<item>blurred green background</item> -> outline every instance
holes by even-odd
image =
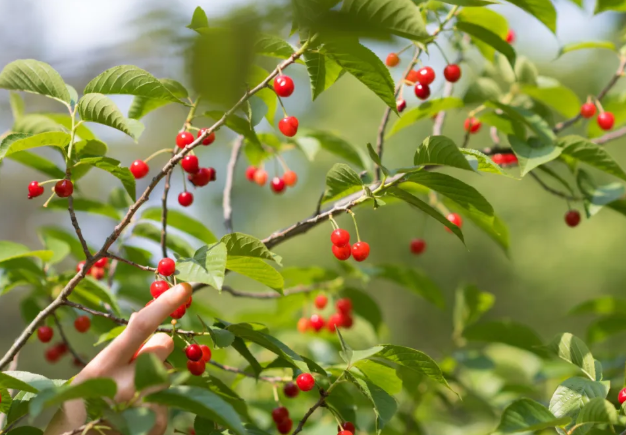
[[[453,174],[476,187],[488,199],[510,228],[511,244],[509,259],[489,238],[468,223],[465,228],[467,248],[437,224],[404,205],[389,205],[376,210],[366,208],[356,209],[362,238],[371,244],[370,264],[399,262],[422,269],[443,289],[448,303],[444,312],[405,290],[382,281],[371,282],[366,290],[380,303],[388,327],[381,341],[412,346],[439,358],[451,349],[451,310],[455,288],[469,282],[496,295],[496,305],[487,317],[512,319],[533,326],[545,340],[558,332],[569,331],[583,337],[588,320],[566,316],[569,309],[583,300],[605,294],[622,295],[626,272],[623,263],[626,253],[624,216],[606,210],[572,230],[562,221],[568,204],[544,191],[529,177],[521,181],[497,176],[457,173]],[[172,77],[191,87],[191,75],[186,58],[193,32],[185,28],[197,3],[185,1],[110,0],[105,8],[96,3],[67,0],[51,2],[1,0],[0,5],[0,66],[18,58],[35,58],[52,64],[71,85],[80,90],[90,79],[109,67],[133,63],[158,77]],[[590,4],[581,10],[567,1],[558,1],[559,25],[556,37],[530,16],[509,5],[496,6],[517,33],[516,50],[536,63],[541,74],[555,77],[583,98],[602,89],[617,67],[616,54],[609,51],[589,50],[572,53],[556,60],[559,46],[571,42],[604,39],[619,42],[622,17],[609,12],[593,17]],[[337,159],[322,151],[312,166],[298,150],[285,154],[288,165],[299,174],[298,186],[279,197],[244,180],[245,158],[239,162],[234,189],[234,229],[262,238],[312,213],[325,181],[325,173]],[[285,101],[287,110],[300,118],[300,126],[333,131],[362,149],[374,139],[385,105],[356,80],[346,75],[312,104],[305,67],[295,65],[288,70],[296,82],[296,94]],[[10,160],[0,168],[0,238],[40,248],[35,229],[40,225],[56,224],[71,228],[67,212],[41,210],[42,201],[26,199],[26,185],[42,176]],[[128,164],[159,149],[170,146],[186,115],[184,108],[170,105],[145,117],[146,129],[138,144],[114,130],[93,124],[93,130],[111,147],[110,155]],[[195,192],[196,200],[188,212],[205,223],[218,236],[224,234],[221,204],[226,164],[234,135],[222,128],[214,145],[198,150],[201,163],[217,168],[217,182]],[[328,238],[331,224],[323,224],[305,235],[281,245],[274,250],[285,258],[284,265],[337,267]],[[199,3],[213,21],[244,8],[273,18],[264,25],[286,37],[289,31],[280,19],[285,7],[279,2],[212,0]],[[386,146],[385,162],[388,167],[409,166],[416,148],[431,131],[433,122],[425,120],[395,136]],[[276,302],[251,302],[204,290],[201,298],[228,320],[245,311],[264,312],[268,319],[277,307]],[[24,292],[16,290],[0,298],[0,353],[5,351],[24,325],[16,308]],[[74,370],[62,364],[52,367],[43,365],[41,345],[25,347],[19,368],[53,376],[66,376]],[[92,171],[80,182],[80,194],[92,199],[105,199],[116,182],[108,174]],[[98,247],[115,224],[111,219],[78,214],[89,243]],[[484,61],[478,52],[472,52],[463,66],[463,78],[455,88],[454,95],[462,95],[468,84],[482,71]],[[443,133],[458,142],[463,138],[462,123],[467,113],[462,109],[448,115]],[[445,62],[437,51],[422,60],[438,72],[431,99],[441,94]],[[26,94],[27,112],[59,110],[53,101]],[[0,132],[9,129],[12,121],[7,92],[0,92]],[[395,40],[368,44],[381,58],[405,45],[405,41]],[[414,237],[425,237],[429,247],[420,258],[410,255],[409,242]],[[625,138],[606,147],[616,160],[626,165]],[[480,149],[492,145],[486,127],[469,141],[471,147]],[[372,338],[358,328],[352,332],[356,343],[371,344]],[[183,187],[179,172],[174,173],[171,204]],[[410,87],[404,90],[409,108],[418,105]],[[113,96],[124,113],[132,98]],[[232,285],[250,290],[251,281],[234,280]],[[161,190],[159,186],[149,203],[158,206]],[[339,217],[340,225],[352,228],[350,218]],[[143,191],[150,177],[138,181],[138,191]],[[137,241],[137,245],[156,250],[156,246]],[[261,62],[269,68],[275,61],[266,59]],[[260,131],[272,129],[264,120]],[[286,343],[296,346],[294,334]],[[401,68],[391,71],[397,80]],[[443,44],[449,58],[455,55]],[[203,67],[213,68],[210,58]],[[156,159],[153,168],[166,161]]]

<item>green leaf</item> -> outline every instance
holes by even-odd
[[[3,414],[8,414],[12,405],[13,400],[11,395],[9,394],[9,390],[5,388],[0,386],[0,395],[2,399],[0,403],[0,413]]]
[[[58,168],[58,166],[48,159],[27,151],[23,151],[11,155],[8,158],[45,174],[52,178],[60,179],[65,177],[65,172]]]
[[[348,381],[354,384],[357,388],[372,404],[376,418],[376,431],[379,432],[391,419],[397,411],[397,404],[394,398],[385,392],[384,390],[373,383],[366,377],[361,378],[356,376],[350,372],[345,372],[345,376]]]
[[[581,368],[584,373],[592,380],[596,380],[596,376],[595,361],[589,349],[584,342],[575,336],[569,333],[565,333],[557,335],[548,346],[549,350],[562,359]]]
[[[274,268],[266,263],[261,258],[244,257],[230,256],[229,254],[227,261],[226,268],[231,271],[246,276],[263,284],[271,288],[281,294],[283,294],[284,281],[282,275]]]
[[[166,247],[181,256],[188,257],[193,257],[195,249],[184,239],[174,234],[167,234]],[[133,235],[145,238],[151,240],[156,243],[160,244],[161,240],[161,229],[154,226],[154,225],[144,222],[139,222],[133,229]]]
[[[502,94],[502,92],[497,82],[490,78],[484,77],[479,77],[470,83],[463,98],[463,102],[467,105],[474,104],[482,104],[487,100],[498,100]],[[485,115],[481,115],[480,117],[481,121]]]
[[[623,0],[598,0],[594,10],[594,14],[598,14],[602,12],[609,11],[619,11],[621,12],[626,11],[626,5]]]
[[[388,138],[397,133],[401,130],[423,119],[432,117],[441,111],[446,111],[452,109],[463,107],[463,101],[458,98],[452,97],[447,97],[445,98],[435,99],[422,103],[416,107],[403,112],[398,120],[393,125],[386,137]]]
[[[86,156],[84,157],[104,156],[108,151],[108,146],[104,142],[97,140],[82,140],[84,141],[74,142],[74,149],[77,156],[81,157]]]
[[[461,6],[470,7],[491,6],[489,5],[499,4],[498,0],[444,0],[443,3]]]
[[[610,386],[609,382],[603,382],[593,381],[586,378],[576,377],[572,377],[562,382],[557,388],[550,401],[549,410],[557,417],[570,417],[572,421],[566,428],[569,432],[574,425],[582,408],[593,399],[597,397],[604,399],[607,396]]]
[[[586,341],[592,344],[599,343],[616,334],[626,330],[626,315],[620,313],[601,317],[593,322],[588,328],[587,331]]]
[[[605,149],[579,136],[571,135],[559,139],[557,144],[562,150],[563,154],[580,161],[586,163],[595,168],[626,181],[626,174],[624,171],[606,151]]]
[[[402,390],[403,382],[397,372],[397,368],[394,364],[390,364],[386,361],[376,361],[369,359],[364,359],[354,363],[353,367],[357,368],[361,373],[371,380],[371,381],[391,395],[399,394]],[[374,348],[368,349],[368,351],[376,349]],[[376,348],[380,348],[382,346],[377,346]]]
[[[617,51],[614,43],[609,41],[588,41],[584,42],[580,42],[567,44],[561,47],[558,55],[559,57],[566,53],[579,50],[586,49],[607,49],[613,51]],[[597,4],[599,5],[604,0],[599,0]]]
[[[23,91],[47,96],[69,105],[71,100],[69,92],[62,78],[56,70],[46,63],[31,59],[17,60],[7,64],[0,73],[0,88],[17,91]]]
[[[538,76],[538,72],[537,68],[534,63],[524,56],[520,56],[517,60],[515,64],[515,74],[519,83],[525,85],[531,85],[533,86],[537,85]]]
[[[381,265],[376,267],[373,272],[373,276],[377,278],[381,278],[390,280],[410,290],[419,295],[439,308],[443,309],[445,305],[445,301],[441,289],[427,276],[417,269],[405,266],[388,264],[389,265]]]
[[[4,157],[29,149],[47,146],[53,146],[63,149],[70,143],[70,136],[68,133],[60,132],[48,132],[34,135],[27,135],[19,133],[10,134],[4,138],[0,144],[0,162]]]
[[[267,56],[282,59],[288,59],[294,54],[294,50],[292,46],[281,38],[270,34],[262,34],[257,36],[254,46],[254,49],[256,53]]]
[[[508,43],[497,34],[485,27],[477,24],[460,21],[456,25],[457,29],[470,35],[474,39],[478,39],[504,55],[507,59],[512,67],[515,67],[516,55],[515,51],[510,44]],[[492,61],[493,57],[487,59]]]
[[[91,277],[87,277],[79,283],[75,290],[79,294],[82,292],[94,298],[97,302],[101,302],[110,306],[112,311],[117,315],[121,317],[121,311],[117,302],[116,297],[106,285],[96,280]]]
[[[0,263],[20,258],[29,257],[37,257],[44,261],[49,261],[53,257],[54,253],[51,251],[39,250],[41,251],[30,251],[29,248],[24,245],[8,241],[0,241]]]
[[[167,371],[163,363],[159,360],[155,354],[148,352],[139,355],[135,361],[135,376],[134,383],[136,391],[141,391],[147,388],[165,385],[167,384],[169,379]]]
[[[485,23],[489,23],[489,30],[505,42],[509,30],[507,20],[500,14],[490,9],[482,7],[465,7],[460,10],[457,15],[457,24],[462,23],[472,24],[476,26],[484,27]],[[473,42],[487,60],[493,61],[495,52],[495,49],[480,39],[474,38]]]
[[[239,435],[246,435],[246,432],[242,424],[239,416],[232,406],[225,401],[218,395],[213,392],[203,388],[197,387],[177,386],[150,395],[144,398],[144,402],[161,404],[171,408],[179,409],[214,421]]]
[[[501,417],[501,421],[496,431],[503,433],[534,432],[543,430],[551,427],[560,426],[569,423],[571,419],[568,417],[557,418],[543,405],[531,399],[523,398],[515,401],[505,408]]]
[[[325,202],[329,202],[359,191],[363,189],[363,183],[358,174],[347,165],[341,163],[337,163],[328,171],[326,178],[326,191],[323,200]]]
[[[428,136],[417,149],[414,158],[414,166],[439,165],[443,165],[473,171],[473,169],[457,145],[450,139],[444,136]]]
[[[84,94],[121,94],[139,96],[156,99],[182,103],[163,83],[146,71],[133,65],[122,65],[108,69],[90,81],[84,89]]]
[[[35,427],[29,426],[21,426],[16,428],[15,428],[6,433],[8,434],[6,435],[43,435],[43,431],[40,429]]]
[[[384,175],[388,176],[390,175],[390,171],[382,164],[382,162],[380,158],[369,142],[367,145],[368,153],[371,159],[380,169],[382,171]]]
[[[236,337],[231,345],[250,365],[256,376],[258,377],[263,370],[263,368],[258,361],[250,351],[242,338]]]
[[[25,104],[23,99],[19,93],[15,92],[9,92],[9,101],[14,121],[22,117],[25,113]]]
[[[371,324],[377,332],[382,324],[382,313],[378,304],[370,295],[361,290],[354,288],[344,288],[342,294],[351,299],[354,313],[363,318]]]
[[[540,86],[527,85],[522,88],[523,92],[538,101],[549,106],[567,118],[571,118],[578,115],[581,103],[577,95],[570,89],[556,82],[550,82]],[[538,82],[541,84],[541,80]]]
[[[501,343],[527,350],[543,357],[547,353],[543,350],[541,340],[537,334],[533,330],[526,326],[518,323],[506,320],[494,321],[484,322],[472,325],[466,328],[463,335],[467,340],[472,341],[492,343],[494,342]]]
[[[624,196],[625,189],[624,185],[618,182],[602,185],[604,186],[599,186],[591,191],[584,191],[583,193],[585,197],[584,203],[587,214],[587,217],[591,217],[598,213],[603,207],[608,205]]]
[[[251,126],[249,121],[236,115],[230,115],[226,120],[225,125],[230,129],[236,133],[245,137],[249,141],[255,144],[260,146],[260,141],[256,134],[255,130]],[[207,111],[204,115],[213,119],[216,121],[222,118],[225,113],[218,111]]]
[[[9,389],[29,392],[32,393],[38,393],[39,391],[38,389],[24,381],[20,379],[13,377],[8,374],[10,372],[4,373],[0,372],[0,387],[4,389]]]
[[[94,343],[94,347],[95,347],[112,340],[117,337],[126,329],[126,325],[121,325],[112,329],[105,333],[101,334],[98,338],[98,340]]]
[[[294,140],[303,150],[307,150],[313,155],[321,148],[355,165],[360,168],[365,168],[360,154],[354,146],[342,138],[330,132],[322,131],[305,130]]]
[[[512,178],[514,178],[502,171],[499,165],[493,162],[491,158],[483,153],[477,150],[468,148],[459,148],[460,152],[465,155],[465,157],[472,168],[476,171],[495,174],[499,175],[503,175]]]
[[[209,25],[207,16],[205,12],[202,8],[198,6],[194,11],[192,18],[191,23],[186,27],[192,30],[196,30],[202,28],[208,28]]]
[[[185,281],[205,283],[219,290],[221,289],[224,281],[227,255],[226,245],[220,242],[210,246],[208,245],[203,246],[194,253],[193,258],[179,258],[177,261],[177,268],[178,272],[177,277]]]
[[[335,331],[339,339],[340,345],[342,350],[339,353],[344,362],[349,366],[352,364],[352,359],[354,351],[346,344],[341,333],[340,328],[335,328]],[[365,350],[365,358],[378,351],[378,349],[373,352],[374,353],[369,353]]]
[[[154,412],[150,409],[146,408],[129,408],[118,414],[111,414],[107,420],[110,421],[117,430],[124,435],[148,435],[154,426],[156,419]]]
[[[615,425],[616,424],[623,424],[620,420],[618,413],[612,403],[601,397],[596,397],[588,402],[582,409],[578,415],[576,422],[577,425],[590,423]]]
[[[491,309],[495,301],[494,295],[490,293],[482,291],[474,285],[468,285],[458,289],[456,293],[455,302],[453,313],[454,334],[460,335],[465,328],[479,320],[484,314]]]
[[[29,385],[34,389],[35,389],[34,393],[47,389],[55,387],[55,382],[41,375],[33,373],[21,371],[4,371],[3,374],[19,380]],[[9,388],[13,389],[21,389],[19,386],[15,385]],[[24,389],[23,391],[29,391]]]
[[[582,304],[577,305],[570,310],[568,314],[571,315],[594,314],[598,315],[617,314],[626,314],[626,300],[614,297],[615,296],[602,296],[580,303]]]
[[[274,261],[281,265],[281,258],[269,250],[262,241],[252,236],[236,232],[223,236],[220,242],[225,244],[228,252],[228,257],[251,257]]]
[[[387,68],[375,54],[367,48],[359,43],[358,40],[350,37],[335,37],[324,41],[324,46],[325,54],[332,58],[337,64],[360,81],[383,100],[395,113],[396,111],[396,102],[394,90],[394,83]],[[381,3],[378,0],[371,3]]]
[[[40,234],[42,238],[53,238],[64,241],[69,246],[71,252],[75,259],[80,260],[84,259],[84,253],[82,247],[75,234],[69,232],[64,229],[58,227],[48,226],[43,226],[38,229],[38,233]]]
[[[366,27],[370,26],[393,34],[408,39],[419,41],[426,41],[430,36],[426,29],[424,22],[418,10],[410,0],[343,0],[342,11],[354,17],[361,24]]]
[[[171,103],[173,101],[166,99],[160,99],[143,96],[136,96],[133,100],[129,109],[128,116],[131,119],[136,119],[138,120],[145,116],[152,111]],[[188,97],[188,93],[185,87],[175,80],[164,78],[166,79],[159,79],[162,85],[174,96],[178,99],[185,99]]]
[[[553,145],[543,145],[537,138],[531,137],[528,141],[524,141],[515,136],[508,136],[509,142],[518,159],[518,162],[522,176],[526,175],[526,174],[539,166],[549,162],[559,157],[562,153],[562,149]]]
[[[137,141],[143,130],[143,125],[139,122],[135,120],[126,119],[112,100],[100,93],[91,93],[85,95],[79,100],[78,107],[78,112],[83,121],[87,121],[99,123],[114,128],[123,132]]]
[[[215,243],[217,240],[213,233],[200,222],[184,213],[174,210],[168,210],[167,221],[168,225],[184,232],[202,241],[207,244]],[[157,207],[153,207],[146,210],[142,213],[141,218],[151,220],[157,222],[161,222],[162,212],[161,208]]]
[[[112,399],[115,395],[117,391],[117,385],[112,379],[104,378],[96,378],[94,379],[89,379],[79,384],[73,385],[65,385],[49,389],[43,391],[30,402],[30,415],[34,417],[38,416],[45,408],[58,405],[70,400],[79,399],[89,399],[106,397]]]
[[[74,210],[88,213],[97,214],[111,218],[115,220],[120,220],[121,216],[118,210],[109,205],[95,201],[80,198],[76,198],[73,202]],[[67,201],[63,200],[54,200],[49,203],[47,208],[51,210],[58,210],[67,211]]]
[[[556,10],[552,2],[541,0],[507,0],[508,2],[513,4],[532,15],[545,25],[551,31],[556,34],[557,16]]]
[[[38,235],[46,249],[52,251],[54,254],[52,258],[49,261],[50,264],[56,264],[62,261],[66,256],[70,254],[71,250],[70,245],[65,241],[52,235],[42,232],[40,228],[38,228]]]
[[[114,159],[107,157],[88,157],[80,160],[75,166],[82,165],[89,165],[104,170],[120,180],[124,188],[131,198],[136,199],[136,192],[135,179],[134,177],[128,168],[120,166],[120,162]]]
[[[304,56],[305,63],[310,80],[312,99],[313,101],[323,92],[329,88],[343,75],[344,71],[341,66],[329,57],[319,52],[307,52]]]
[[[533,130],[541,142],[545,145],[552,145],[556,137],[554,133],[546,121],[538,114],[524,108],[511,106],[494,101],[486,102],[486,106],[497,108],[501,110],[513,119],[521,123],[525,124]]]

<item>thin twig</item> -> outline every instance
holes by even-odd
[[[110,253],[106,253],[105,256],[110,258],[118,262],[122,262],[137,268],[143,271],[152,272],[156,272],[157,270],[156,268],[148,266],[144,266],[114,254]]]
[[[86,242],[82,234],[82,231],[79,225],[75,212],[73,204],[73,197],[71,194],[68,198],[68,209],[72,225],[74,228],[83,250],[85,254],[86,259],[89,259],[93,256],[90,252]]]
[[[76,435],[89,432],[91,429],[100,424],[105,420],[101,419],[97,419],[73,430],[62,433],[61,435]]]
[[[574,196],[568,194],[555,189],[549,186],[537,175],[532,171],[528,173],[540,184],[543,189],[550,193],[554,195],[570,201],[581,201],[582,198]]]
[[[626,133],[626,127],[623,127],[619,129],[606,134],[600,137],[591,140],[591,142],[595,143],[599,145],[603,145],[613,140],[623,137]]]
[[[79,361],[82,365],[86,365],[86,363],[82,357],[77,353],[71,344],[69,340],[65,334],[64,330],[55,312],[54,311],[51,315],[56,325],[62,340],[66,344],[67,348],[74,358]]]
[[[244,142],[244,136],[239,136],[233,145],[230,158],[228,165],[223,197],[223,203],[224,223],[227,233],[233,233],[232,212],[232,208],[231,201],[235,168]]]
[[[296,435],[301,432],[306,422],[311,416],[315,411],[318,408],[324,405],[325,401],[329,394],[325,390],[320,389],[320,397],[316,403],[307,411],[292,434],[292,435]]]
[[[168,256],[167,249],[167,218],[168,210],[167,203],[170,184],[173,168],[171,168],[167,173],[165,177],[165,181],[164,186],[162,197],[162,209],[161,222],[162,226],[160,243],[161,245],[162,257],[165,258]],[[173,155],[176,154],[174,150]]]

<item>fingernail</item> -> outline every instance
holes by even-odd
[[[187,296],[192,292],[192,288],[190,284],[186,283],[182,283],[177,285],[175,290],[177,296]]]

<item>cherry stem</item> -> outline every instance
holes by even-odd
[[[56,196],[56,193],[53,188],[52,193],[52,194],[48,199],[42,206],[47,208],[47,207],[51,200]]]
[[[185,172],[182,167],[180,167],[182,175],[183,183],[184,192],[187,192],[187,182],[185,174]]]
[[[414,44],[410,43],[412,44],[409,44],[396,53],[398,56],[413,46]]]
[[[339,227],[338,225],[332,216],[332,214],[329,218],[329,222],[330,221],[333,228],[335,230],[339,229]]]
[[[152,154],[147,158],[144,161],[144,163],[146,163],[156,156],[160,154],[167,153],[172,153],[173,149],[162,149]]]
[[[281,107],[285,118],[289,117],[288,116],[288,114],[285,108],[281,98],[272,86],[272,89],[276,95]]]
[[[602,104],[601,105],[600,100],[594,97],[595,101],[596,104],[600,112],[600,113],[604,113],[604,110]]]
[[[347,211],[352,217],[354,223],[355,229],[357,236],[357,241],[359,242],[361,241],[357,223],[355,214],[352,210],[348,209]]]
[[[451,64],[445,53],[438,43],[435,41],[431,42],[437,47],[445,61],[447,65],[449,65]]]
[[[43,182],[38,183],[40,186],[51,183],[55,183],[62,180],[63,179],[50,179],[52,180],[47,180]]]
[[[280,405],[280,400],[278,394],[277,385],[274,383],[272,383],[272,386],[274,399],[277,403],[278,404]]]
[[[276,153],[275,155],[282,167],[284,172],[287,172],[289,169],[285,161],[280,154]]]

